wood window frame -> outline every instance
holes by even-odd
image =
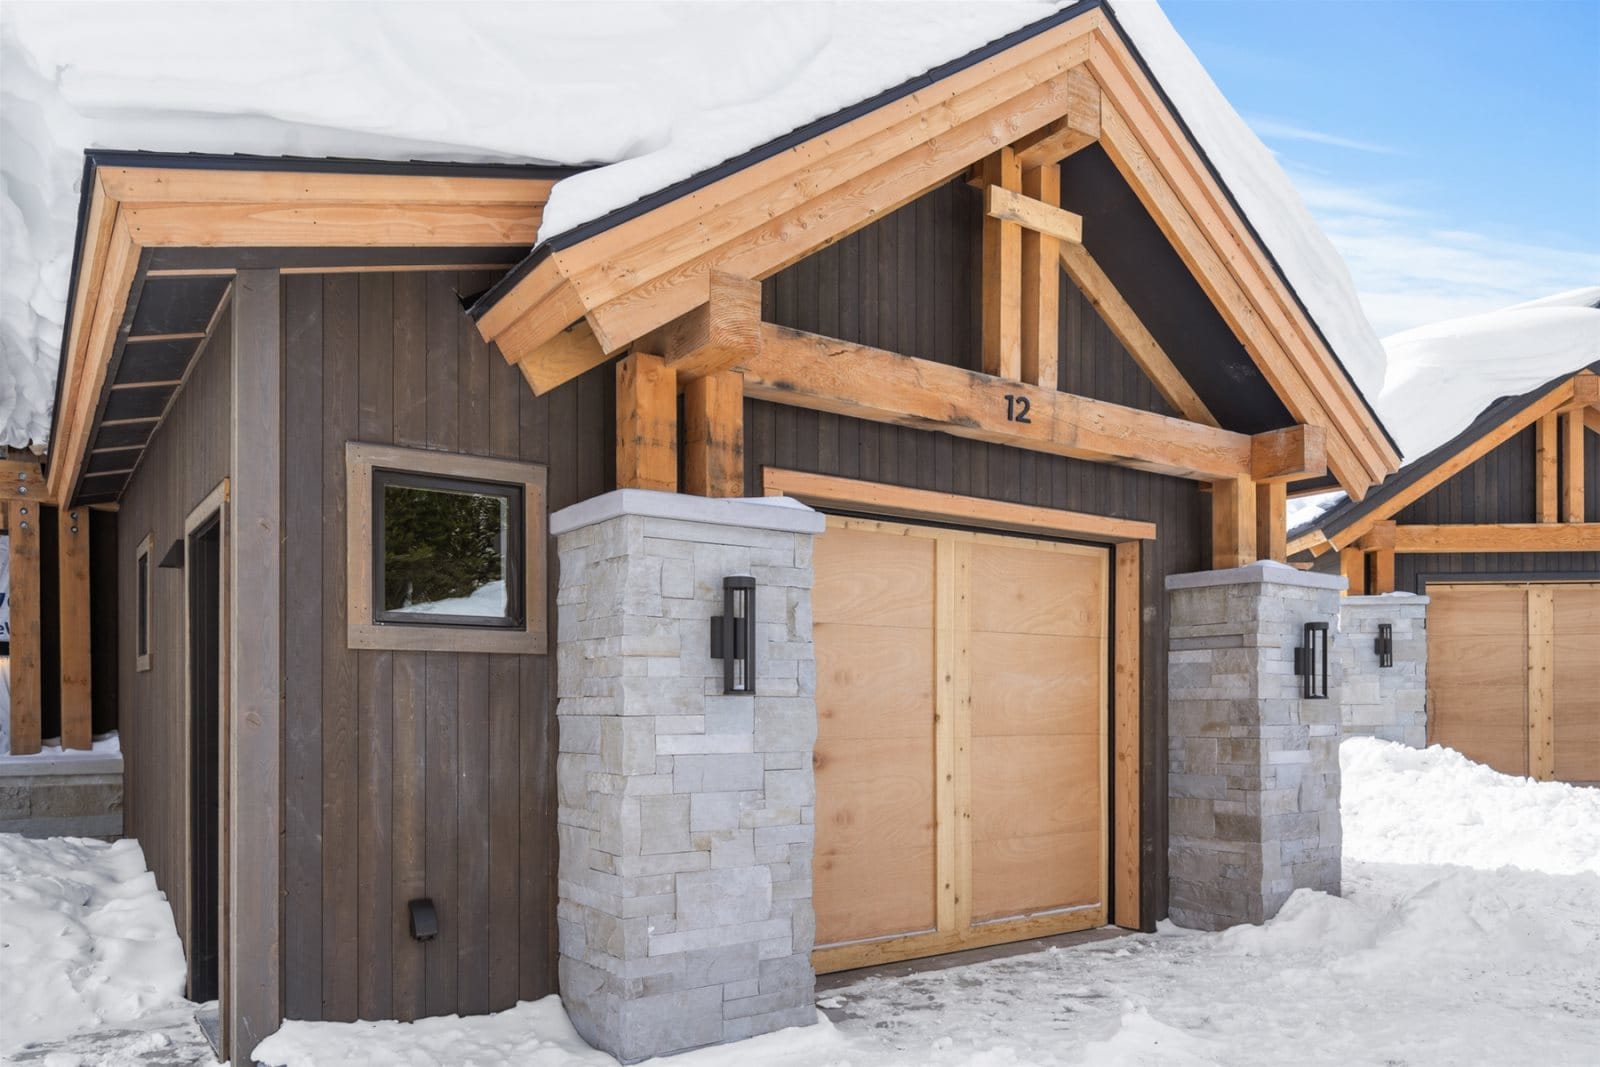
[[[788,496],[822,508],[893,519],[950,524],[972,528],[1092,542],[1110,546],[1111,590],[1110,729],[1109,841],[1111,887],[1104,920],[1129,929],[1144,929],[1141,856],[1143,836],[1142,797],[1142,591],[1143,541],[1155,541],[1158,531],[1155,523],[1088,514],[765,466],[762,472],[762,494]],[[843,962],[848,966],[864,966],[883,961],[881,942],[833,950],[860,954]]]
[[[346,446],[347,504],[347,646],[353,649],[474,652],[544,655],[548,650],[546,579],[547,516],[547,468],[542,465],[497,458],[349,441]],[[374,552],[379,548],[380,534],[374,527],[374,471],[393,471],[403,474],[518,487],[522,495],[522,527],[520,568],[522,619],[520,627],[449,623],[436,625],[380,622],[374,614]]]
[[[149,672],[152,668],[151,652],[153,633],[153,572],[152,567],[153,531],[146,534],[136,548],[134,564],[135,590],[135,656],[137,672]],[[142,589],[139,582],[142,576],[143,582]],[[140,644],[141,636],[143,640],[142,649]]]

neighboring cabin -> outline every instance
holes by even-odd
[[[1564,306],[1558,298],[1431,328],[1421,355],[1444,370],[1413,380],[1417,406],[1444,402],[1437,379],[1449,371],[1470,379],[1483,353],[1501,374],[1550,377],[1527,391],[1493,400],[1466,427],[1409,463],[1360,501],[1343,501],[1291,536],[1291,550],[1320,571],[1344,573],[1352,594],[1402,592],[1427,595],[1427,737],[1507,773],[1578,782],[1600,782],[1600,376],[1600,292],[1578,292],[1576,306]],[[1389,410],[1391,423],[1410,416]]]
[[[1286,557],[1283,503],[1291,483],[1328,477],[1357,497],[1397,466],[1397,453],[1294,288],[1105,7],[1075,5],[918,80],[534,247],[550,187],[570,172],[546,168],[91,153],[44,495],[116,528],[118,705],[126,761],[127,817],[179,919],[197,999],[219,996],[228,1055],[238,1062],[283,1019],[402,1018],[491,1011],[559,990],[585,1037],[630,1059],[811,1020],[813,973],[1101,926],[1149,929],[1174,909],[1168,840],[1218,836],[1192,821],[1170,828],[1169,764],[1167,579]],[[1261,751],[1234,777],[1262,774],[1271,744],[1299,745],[1327,765],[1332,725],[1184,742],[1221,789],[1218,744]],[[1253,892],[1218,874],[1180,902],[1202,910]],[[1255,824],[1233,848],[1278,851],[1277,828]],[[727,603],[721,655],[707,658],[707,621]],[[721,500],[783,494],[826,513]],[[1323,790],[1299,820],[1317,848]],[[1278,888],[1314,883],[1286,860]]]

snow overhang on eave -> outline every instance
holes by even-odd
[[[418,266],[507,268],[525,256],[533,244],[552,185],[580,169],[539,166],[92,151],[86,154],[73,264],[58,367],[47,468],[48,499],[76,503],[90,444],[133,321],[139,289],[147,279],[167,277],[218,278],[247,267],[311,270]]]
[[[1065,118],[1069,94],[1053,87],[1071,70],[1093,76],[1110,118],[1100,142],[1175,245],[1186,240],[1185,259],[1295,420],[1327,431],[1330,472],[1356,500],[1400,465],[1396,446],[1281,270],[1118,25],[1109,5],[1084,0],[906,83],[546,241],[469,310],[481,331],[540,393],[558,386],[707,304],[712,270],[760,281],[981,161],[1006,139],[1019,139]],[[927,156],[936,144],[938,159],[930,171]]]

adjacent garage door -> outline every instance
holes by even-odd
[[[818,971],[835,970],[1101,925],[1106,922],[1107,774],[1108,553],[1107,549],[865,520],[833,518],[815,550],[814,628],[817,660],[817,836],[814,872]]]
[[[1600,583],[1480,584],[1429,584],[1429,740],[1455,749],[1504,773],[1575,782],[1600,782]]]

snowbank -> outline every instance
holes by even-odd
[[[276,4],[70,5],[12,2],[0,9],[0,98],[7,142],[0,173],[0,445],[42,442],[46,434],[68,280],[84,147],[602,165],[558,184],[543,217],[541,239],[561,233],[1046,17],[1060,4],[1015,1],[974,4],[634,4],[296,5],[292,19]],[[1358,384],[1371,395],[1382,380],[1382,352],[1360,311],[1347,271],[1271,155],[1234,112],[1154,3],[1115,0],[1115,13]]]
[[[0,1057],[26,1045],[109,1024],[132,1023],[155,1010],[181,1002],[187,968],[169,906],[146,867],[141,847],[132,839],[109,844],[87,839],[61,838],[34,841],[10,834],[0,835]]]
[[[1600,873],[1600,790],[1501,774],[1450,749],[1436,746],[1421,750],[1370,738],[1350,738],[1341,743],[1341,806],[1345,858],[1358,861],[1405,864],[1454,865],[1490,870],[1506,866],[1551,874]]]
[[[1385,338],[1388,366],[1376,408],[1409,462],[1419,458],[1466,428],[1489,404],[1500,397],[1520,395],[1562,375],[1573,373],[1600,359],[1600,310],[1591,306],[1600,296],[1600,289],[1577,290],[1495,312],[1431,324]]]

